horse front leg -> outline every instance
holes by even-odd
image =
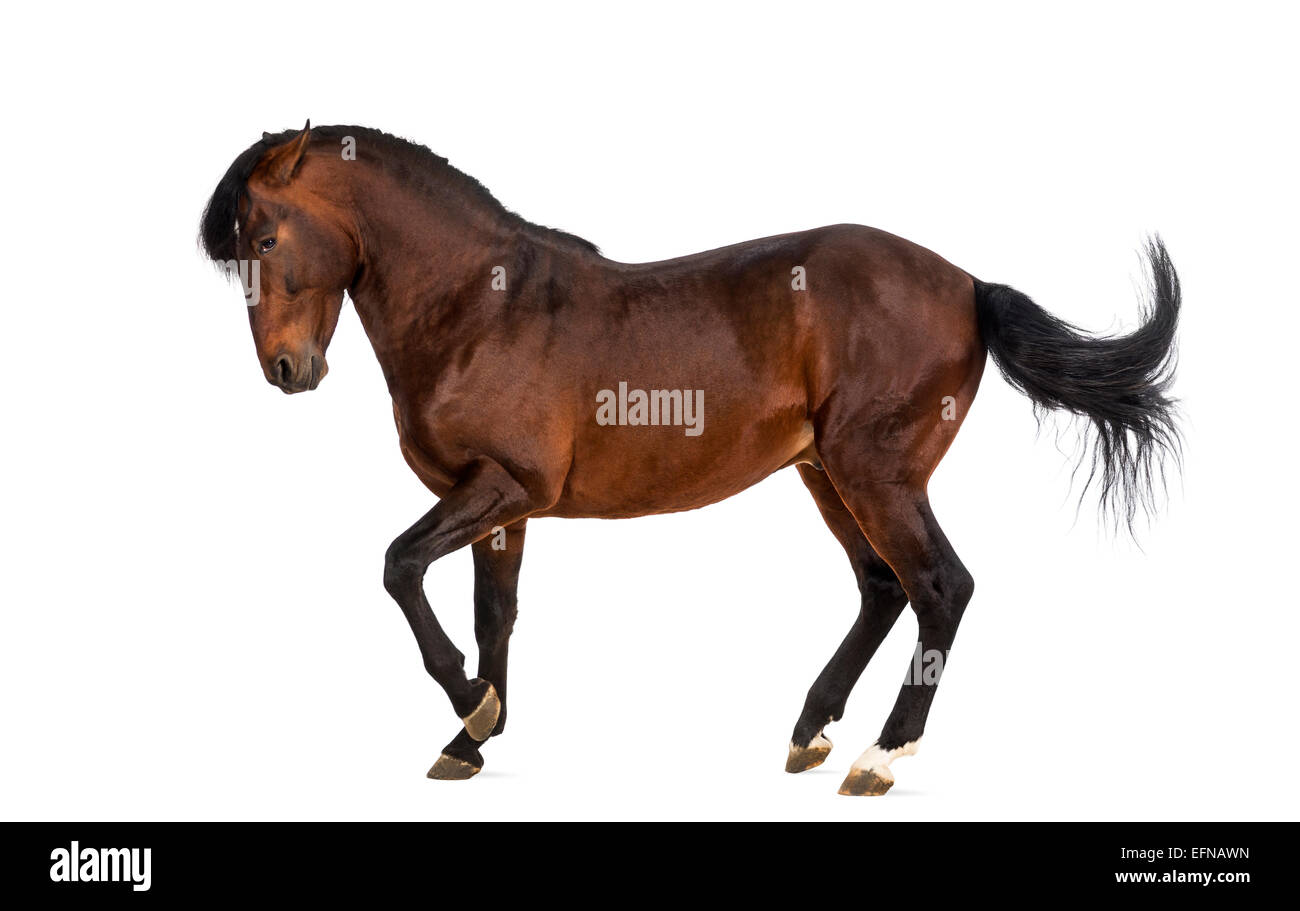
[[[508,646],[517,613],[517,584],[522,561],[526,519],[498,529],[473,544],[474,569],[475,633],[479,651],[478,676],[492,684],[500,701],[500,714],[490,734],[494,737],[504,730],[507,711],[507,693],[506,689]],[[475,776],[484,765],[478,742],[463,728],[445,748],[428,774],[429,779],[462,780]]]
[[[453,489],[428,513],[394,541],[385,555],[384,586],[401,608],[417,640],[427,671],[447,694],[469,737],[476,742],[486,740],[498,722],[501,704],[493,683],[480,677],[468,680],[464,671],[464,657],[447,636],[436,619],[423,590],[423,579],[431,562],[490,534],[497,526],[507,526],[527,516],[534,509],[528,493],[500,464],[485,460],[475,462]]]

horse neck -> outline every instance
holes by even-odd
[[[506,265],[523,238],[504,209],[496,210],[488,202],[466,197],[455,185],[416,191],[373,169],[361,177],[351,193],[361,246],[360,266],[350,296],[392,389],[400,371],[403,352],[415,346],[427,352],[455,335],[447,330],[452,324],[488,320],[493,315],[482,305],[466,308],[464,290],[488,276],[495,265]]]

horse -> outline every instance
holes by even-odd
[[[1059,412],[1084,427],[1081,461],[1104,514],[1131,527],[1138,510],[1149,511],[1180,440],[1173,384],[1181,293],[1177,273],[1158,235],[1143,250],[1149,280],[1138,329],[1126,335],[1095,336],[1053,316],[1010,286],[985,282],[917,244],[872,227],[842,224],[750,241],[661,262],[613,262],[585,239],[528,221],[501,205],[485,187],[421,145],[359,125],[314,127],[266,134],[232,161],[200,218],[200,249],[224,270],[257,277],[249,318],[260,366],[268,382],[289,394],[315,389],[328,372],[326,353],[347,294],[384,372],[404,461],[438,502],[387,548],[382,582],[409,622],[428,674],[441,686],[463,726],[426,774],[435,779],[464,781],[483,769],[481,745],[506,727],[508,652],[527,522],[540,517],[624,518],[696,509],[736,494],[784,467],[795,467],[855,572],[861,600],[851,628],[810,689],[788,745],[785,770],[796,774],[824,763],[833,747],[824,728],[842,717],[851,689],[908,603],[918,619],[918,654],[947,657],[975,584],[931,512],[926,486],[971,408],[988,356],[1039,413]],[[839,793],[881,796],[894,784],[891,762],[918,750],[940,674],[905,681],[878,738],[852,763]],[[442,630],[423,589],[430,563],[468,545],[473,551],[477,674],[468,678],[463,654]]]

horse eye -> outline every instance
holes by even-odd
[[[269,238],[260,242],[258,248],[260,253],[264,254],[269,252],[276,246],[276,240],[273,238]]]

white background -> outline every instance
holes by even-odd
[[[13,11],[3,40],[5,309],[0,354],[4,415],[0,661],[0,817],[18,819],[536,818],[1102,819],[1295,817],[1295,381],[1297,211],[1294,16],[1286,7],[1093,4],[1075,14],[1026,5],[672,6],[460,11],[405,4],[318,4]],[[349,305],[330,350],[331,374],[316,393],[286,398],[261,378],[241,298],[195,251],[200,208],[231,159],[261,134],[306,120],[378,127],[430,145],[526,217],[594,239],[615,260],[651,260],[839,221],[870,223],[917,241],[985,279],[1011,283],[1059,315],[1100,332],[1134,325],[1139,242],[1161,231],[1184,280],[1179,392],[1186,412],[1186,469],[1164,513],[1135,545],[1103,535],[1088,503],[1076,519],[1066,459],[991,367],[969,421],[931,484],[935,512],[978,582],[919,755],[894,763],[898,784],[885,799],[838,798],[840,777],[881,728],[911,654],[916,620],[907,612],[858,685],[825,767],[796,777],[783,773],[786,745],[807,689],[848,628],[858,603],[850,568],[792,469],[707,511],[623,522],[537,520],[529,532],[512,660],[508,732],[485,746],[486,771],[468,783],[429,782],[423,773],[460,725],[423,669],[409,628],[380,585],[385,546],[434,502],[401,461],[382,375]],[[426,583],[439,617],[473,661],[470,554],[436,563]]]

